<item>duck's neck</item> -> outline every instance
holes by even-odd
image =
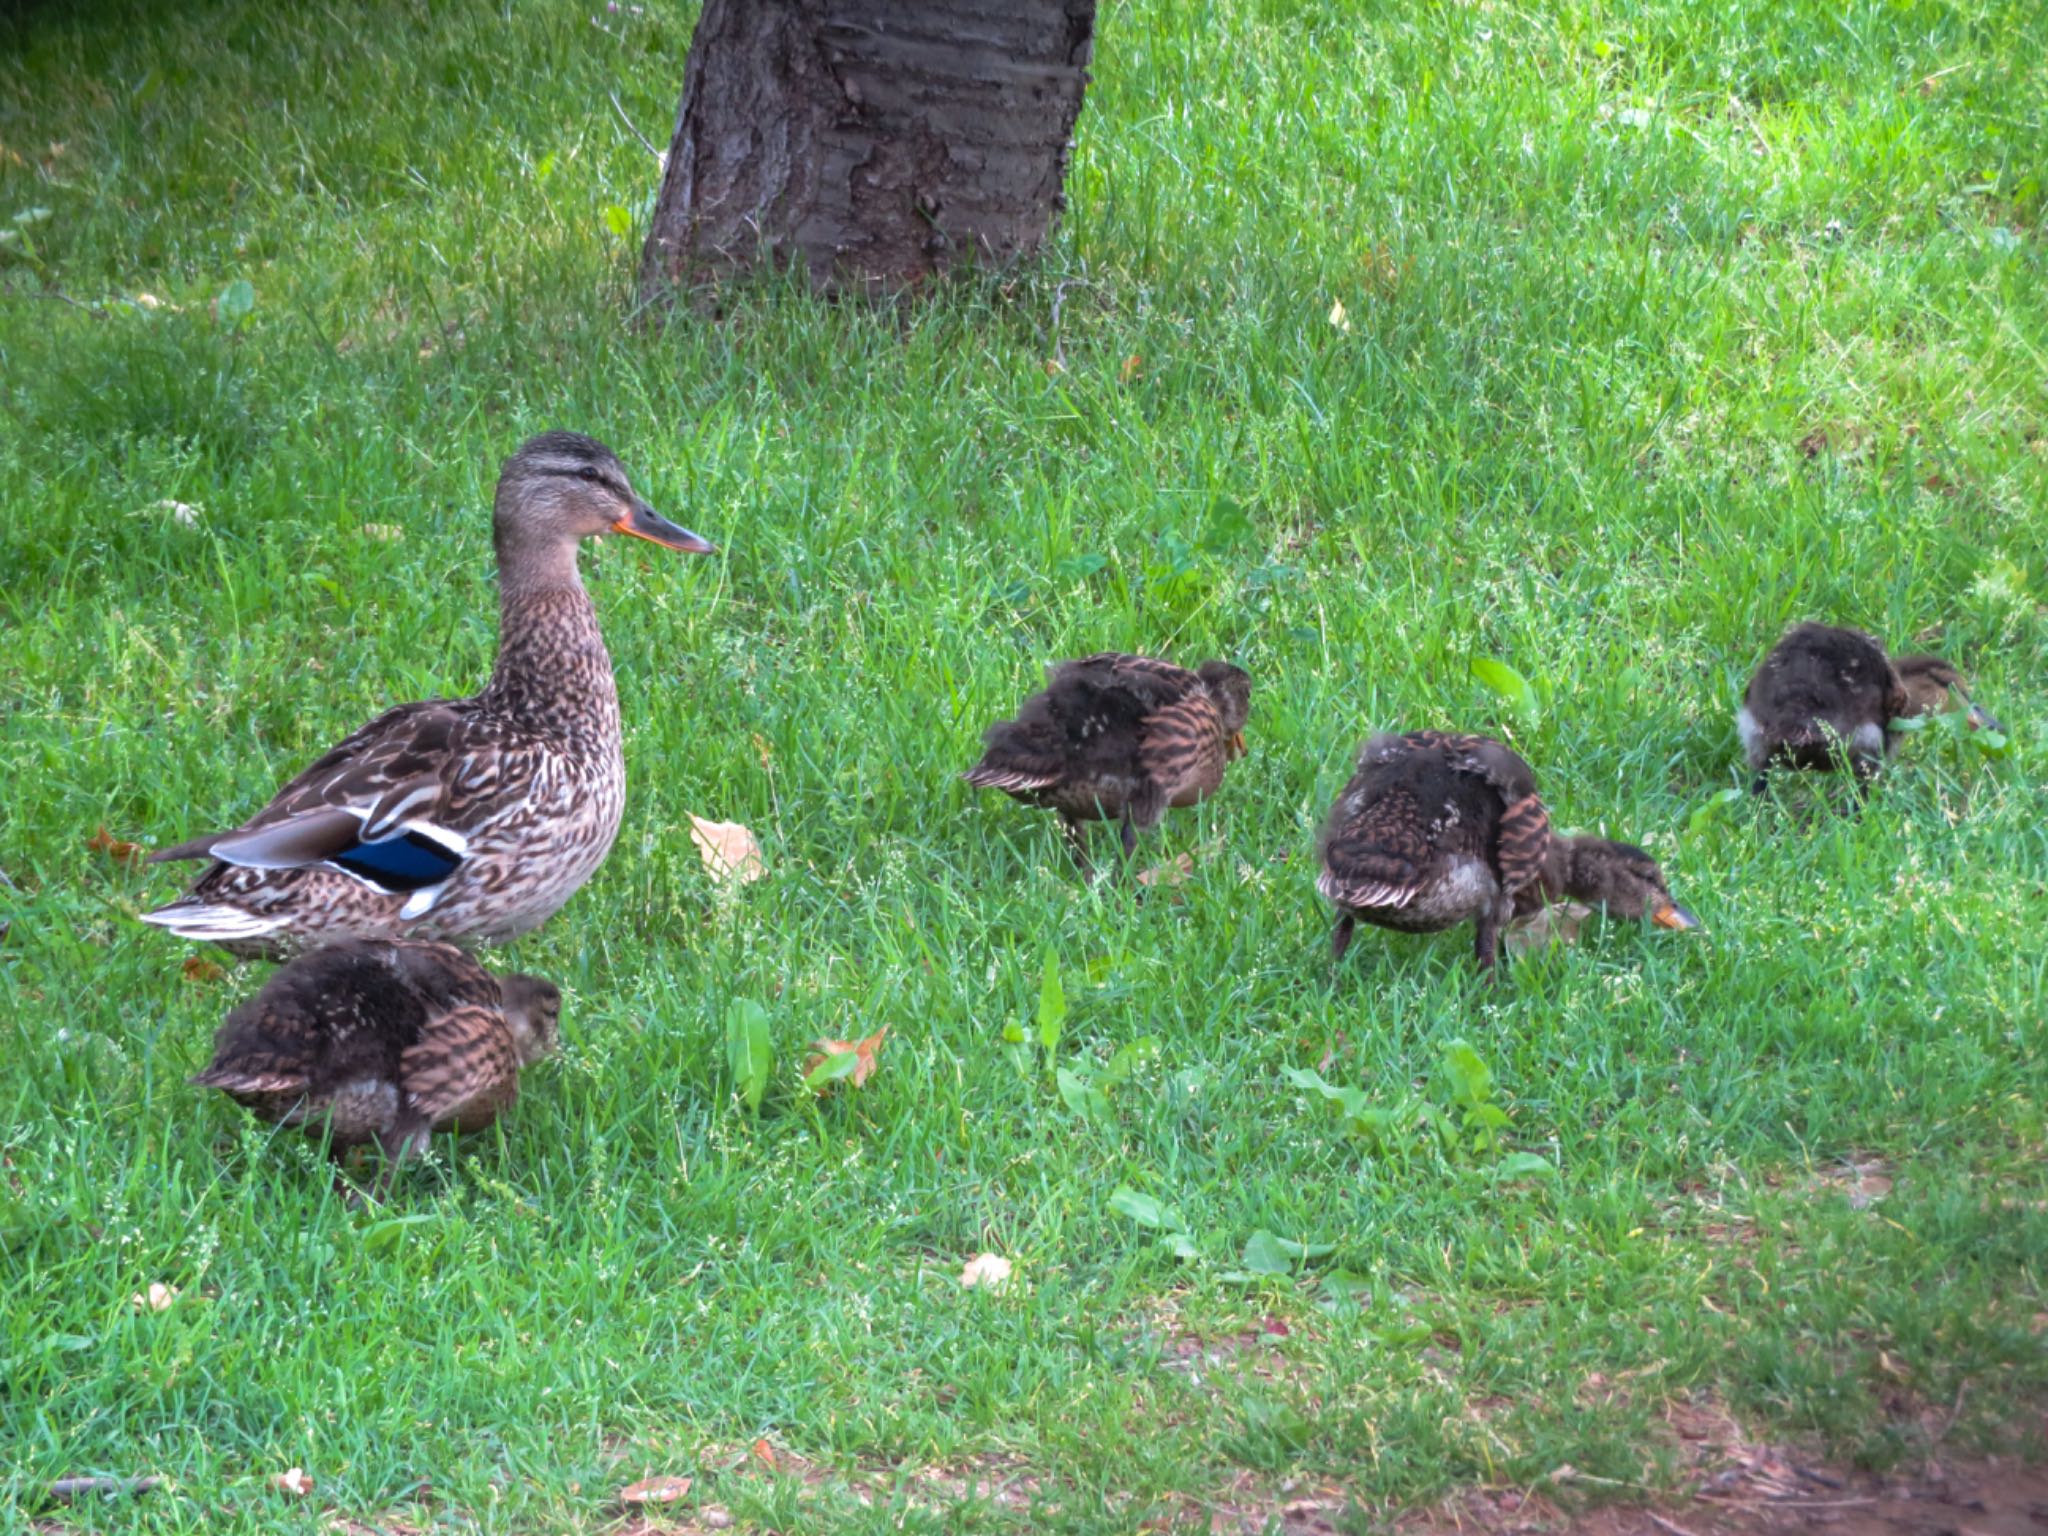
[[[511,544],[501,537],[498,543],[501,623],[497,662],[481,699],[495,710],[540,733],[616,746],[620,737],[620,715],[612,667],[592,604],[579,576],[575,542],[554,541],[538,546]]]

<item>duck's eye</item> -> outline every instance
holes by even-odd
[[[579,477],[588,482],[595,483],[601,480],[601,472],[593,466],[584,466],[577,471]]]

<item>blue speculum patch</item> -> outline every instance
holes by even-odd
[[[332,856],[331,863],[392,893],[413,892],[445,881],[460,863],[460,858],[444,846],[414,831],[408,830],[393,838],[357,845]]]

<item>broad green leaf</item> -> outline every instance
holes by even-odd
[[[1924,731],[1929,728],[1930,721],[1928,716],[1910,716],[1890,720],[1887,724],[1887,729],[1892,732],[1910,734]]]
[[[2003,757],[2009,749],[2009,740],[2007,734],[1999,730],[1983,729],[1973,733],[1971,738],[1982,753],[1990,757]]]
[[[1321,1292],[1327,1298],[1348,1300],[1369,1295],[1372,1288],[1370,1279],[1347,1269],[1339,1268],[1319,1276],[1318,1285]]]
[[[1275,1236],[1274,1240],[1281,1252],[1294,1259],[1310,1261],[1325,1257],[1335,1251],[1335,1245],[1327,1243],[1306,1243]]]
[[[1070,1110],[1089,1119],[1104,1121],[1110,1117],[1112,1108],[1108,1098],[1095,1083],[1074,1070],[1060,1066],[1055,1073],[1055,1081],[1062,1100]]]
[[[391,1248],[409,1233],[424,1227],[439,1225],[443,1219],[440,1215],[432,1213],[416,1213],[377,1221],[364,1228],[359,1241],[365,1253],[377,1254]]]
[[[1143,1194],[1121,1184],[1112,1193],[1109,1199],[1110,1208],[1143,1226],[1155,1230],[1181,1230],[1183,1225],[1177,1212],[1153,1197]]]
[[[1144,1036],[1121,1047],[1101,1070],[1098,1080],[1105,1087],[1112,1087],[1124,1082],[1138,1064],[1159,1054],[1161,1044],[1157,1036]]]
[[[833,1083],[852,1076],[860,1065],[860,1057],[852,1051],[825,1054],[804,1077],[803,1086],[815,1094]]]
[[[1176,1229],[1164,1234],[1161,1241],[1174,1258],[1181,1261],[1194,1261],[1199,1259],[1200,1253],[1189,1234],[1182,1230]]]
[[[1055,1049],[1060,1041],[1068,1009],[1059,973],[1057,958],[1049,949],[1045,954],[1037,1013],[1037,1027],[1040,1044],[1048,1051]]]
[[[1745,796],[1742,790],[1730,786],[1714,793],[1693,810],[1688,820],[1687,832],[1696,834],[1704,831],[1711,823],[1720,818],[1727,809],[1743,800]]]
[[[632,215],[626,207],[616,204],[604,206],[601,216],[604,224],[611,234],[622,239],[630,235],[632,227]]]
[[[1508,700],[1532,719],[1540,712],[1539,702],[1532,686],[1520,673],[1503,661],[1489,657],[1475,657],[1471,663],[1471,674],[1489,689]]]
[[[215,307],[218,321],[222,326],[233,329],[254,311],[256,296],[252,283],[246,279],[237,279],[229,284],[218,297]]]
[[[764,1007],[751,999],[736,998],[729,1005],[726,1022],[726,1044],[728,1065],[735,1087],[750,1113],[757,1113],[772,1074],[774,1057],[769,1015]]]
[[[1496,1180],[1548,1177],[1554,1176],[1557,1170],[1549,1160],[1537,1154],[1526,1152],[1514,1152],[1503,1156],[1495,1165],[1492,1171]]]
[[[1282,1246],[1282,1240],[1268,1230],[1262,1228],[1254,1231],[1245,1244],[1240,1262],[1248,1272],[1265,1275],[1287,1275],[1293,1273],[1294,1263]]]
[[[1453,1097],[1462,1104],[1476,1105],[1484,1102],[1491,1093],[1492,1073],[1478,1053],[1463,1039],[1455,1039],[1445,1043],[1443,1050],[1445,1070],[1451,1082]]]

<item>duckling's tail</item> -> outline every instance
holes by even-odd
[[[986,747],[982,760],[961,776],[972,786],[1010,791],[1024,791],[1047,788],[1060,783],[1065,765],[1057,746],[1040,740],[1024,721],[1003,721],[990,729],[985,739]]]

